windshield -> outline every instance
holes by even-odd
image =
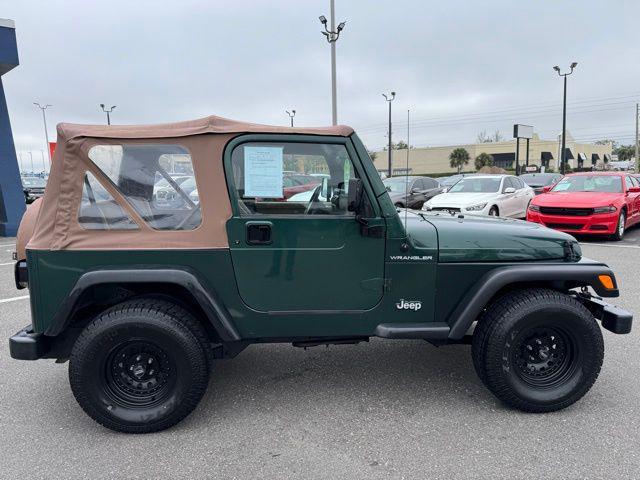
[[[455,176],[447,177],[445,178],[440,180],[440,184],[444,186],[450,186],[456,183],[459,179],[464,177],[457,175],[453,175]]]
[[[463,178],[455,184],[449,189],[448,193],[495,193],[499,192],[501,182],[501,178],[498,177],[494,178]]]
[[[620,176],[590,175],[579,175],[577,176],[571,176],[563,178],[552,190],[554,192],[592,192],[615,193],[622,193],[622,180]]]
[[[406,177],[400,177],[396,178],[388,178],[382,181],[389,192],[399,192],[404,193],[408,185],[411,185],[412,181],[410,178],[408,181]]]
[[[528,185],[532,187],[539,187],[551,185],[557,178],[557,176],[552,174],[527,174],[519,176],[524,182]]]
[[[23,177],[22,179],[22,183],[24,187],[45,187],[46,183],[46,179],[39,177]]]

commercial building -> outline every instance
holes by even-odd
[[[516,149],[516,139],[507,141],[458,145],[438,147],[415,148],[410,150],[409,161],[409,173],[420,175],[444,173],[455,173],[456,169],[451,167],[449,157],[452,151],[457,148],[465,148],[470,156],[469,164],[463,167],[463,171],[475,171],[474,160],[480,153],[486,153],[492,156],[496,166],[507,169],[515,169]],[[602,168],[604,164],[611,160],[612,148],[611,144],[600,145],[577,142],[567,133],[566,151],[568,163],[572,169],[583,168]],[[559,171],[560,147],[558,140],[543,140],[535,133],[530,141],[529,156],[529,165]],[[395,175],[406,173],[406,160],[407,150],[393,150],[393,171]],[[380,172],[388,173],[388,158],[387,151],[376,152],[375,165]],[[519,164],[524,165],[526,161],[526,140],[520,140]]]

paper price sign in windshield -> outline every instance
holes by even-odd
[[[249,146],[244,146],[244,153],[245,183],[245,197],[283,198],[283,147]]]

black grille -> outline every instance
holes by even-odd
[[[584,225],[585,224],[578,224],[556,223],[549,223],[545,225],[550,228],[566,230],[579,230],[583,229]]]
[[[453,213],[457,213],[460,212],[460,208],[446,207],[434,207],[430,209],[432,210],[430,211],[441,211]]]
[[[548,215],[571,216],[589,216],[593,214],[593,208],[577,208],[555,207],[540,207],[540,213]]]

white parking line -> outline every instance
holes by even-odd
[[[23,296],[13,297],[2,299],[0,299],[0,303],[6,303],[21,300],[29,298],[29,295],[25,295]]]
[[[0,248],[1,247],[15,246],[15,243],[8,243],[4,244],[0,244]]]
[[[7,263],[0,263],[0,266],[14,265],[17,262],[9,262]]]
[[[588,245],[607,247],[621,248],[625,248],[640,249],[640,246],[636,245],[631,245],[611,244],[591,243],[581,243],[582,246],[590,246]]]

